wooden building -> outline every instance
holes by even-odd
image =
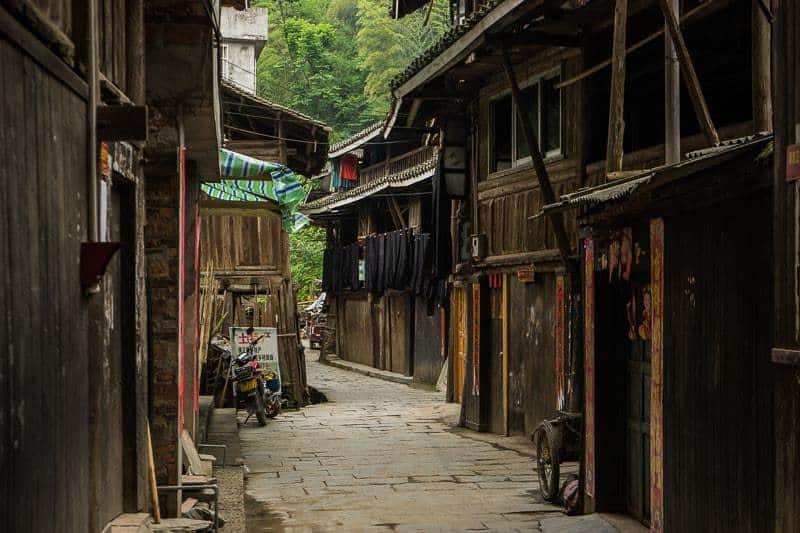
[[[773,379],[768,357],[771,323],[771,166],[768,154],[771,136],[761,134],[686,154],[687,159],[568,195],[545,210],[582,209],[584,272],[585,492],[586,510],[625,512],[650,525],[653,531],[728,530],[773,531],[773,449],[764,445],[764,436],[772,434]],[[698,498],[706,498],[703,506],[694,505]]]
[[[773,205],[774,209],[773,229],[774,233],[774,339],[771,359],[774,365],[775,532],[787,532],[800,530],[800,463],[800,369],[800,300],[798,293],[800,266],[800,223],[798,215],[800,183],[800,107],[800,43],[797,32],[800,21],[800,6],[795,1],[773,0],[771,4],[773,15],[772,58],[775,132]]]
[[[0,531],[100,531],[122,513],[147,510],[146,446],[147,400],[147,355],[143,241],[144,203],[141,143],[145,138],[144,109],[131,104],[144,104],[144,2],[137,0],[107,2],[51,0],[13,0],[0,5],[0,106],[0,184],[4,204],[0,218],[0,238],[2,282],[0,340],[4,348],[0,363]]]
[[[179,437],[184,429],[196,440],[199,427],[198,347],[200,278],[198,245],[200,238],[199,200],[201,183],[220,179],[219,151],[222,137],[219,110],[218,30],[219,6],[210,7],[205,1],[157,0],[145,4],[146,99],[149,113],[149,138],[145,148],[146,207],[145,246],[149,309],[150,422],[158,483],[164,485],[180,484],[185,464]],[[167,515],[176,513],[178,503],[175,493],[163,496]]]
[[[329,170],[322,187],[331,193],[303,205],[303,211],[327,229],[327,249],[325,257],[323,289],[328,294],[328,325],[334,325],[336,333],[336,355],[346,360],[410,376],[418,383],[436,384],[446,355],[442,342],[441,328],[445,317],[441,302],[449,263],[441,265],[437,259],[437,233],[449,236],[449,219],[441,218],[434,206],[442,183],[438,129],[432,128],[396,128],[391,136],[384,138],[385,123],[379,122],[368,127],[352,137],[331,146]]]
[[[584,2],[496,0],[463,4],[457,25],[393,81],[390,126],[414,127],[435,122],[442,130],[442,146],[461,146],[469,177],[466,197],[451,196],[453,258],[450,299],[451,398],[462,401],[463,422],[474,429],[526,434],[559,409],[584,412],[585,436],[582,481],[585,511],[625,511],[657,531],[732,530],[770,531],[775,517],[773,451],[760,447],[773,428],[772,374],[766,358],[770,336],[771,294],[770,137],[759,132],[771,131],[769,21],[763,2],[635,2],[603,0]],[[794,423],[782,418],[776,423],[796,435]],[[784,390],[789,407],[797,391]],[[748,212],[745,224],[734,214]],[[790,460],[779,452],[784,470]]]
[[[211,272],[214,280],[211,286],[215,293],[221,291],[226,315],[223,334],[233,325],[267,326],[278,328],[279,361],[284,395],[292,406],[301,406],[307,403],[306,372],[298,325],[296,295],[291,279],[289,234],[283,224],[281,206],[278,202],[264,198],[259,201],[235,201],[215,199],[203,194],[201,199],[200,268],[203,273]],[[223,79],[222,83],[224,147],[254,158],[282,165],[289,169],[310,175],[319,172],[324,164],[330,128],[318,121],[291,109],[273,103]]]

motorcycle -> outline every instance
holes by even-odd
[[[251,416],[255,414],[259,426],[265,426],[268,418],[274,418],[280,413],[282,402],[280,391],[280,382],[275,373],[269,368],[265,372],[261,369],[259,363],[254,354],[243,352],[235,359],[235,364],[231,366],[231,378],[234,396],[236,400],[237,407],[247,410],[248,414],[245,425]]]

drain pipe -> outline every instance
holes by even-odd
[[[89,242],[98,242],[98,187],[97,162],[98,144],[96,124],[97,110],[99,98],[98,76],[97,35],[97,0],[87,0],[87,19],[86,57],[88,92],[87,127],[88,138],[87,143],[88,211],[87,229]]]

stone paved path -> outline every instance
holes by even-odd
[[[530,455],[502,447],[488,437],[450,426],[457,416],[458,405],[444,403],[443,393],[423,391],[312,362],[308,363],[308,381],[327,395],[330,402],[283,414],[262,429],[252,421],[239,429],[243,456],[250,471],[246,481],[248,531],[453,531],[476,530],[507,531],[538,531],[542,520],[565,517],[559,509],[541,501]]]

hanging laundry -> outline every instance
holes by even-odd
[[[339,174],[341,178],[343,187],[347,181],[349,185],[353,185],[358,182],[359,172],[359,160],[354,154],[345,154],[339,161]]]

